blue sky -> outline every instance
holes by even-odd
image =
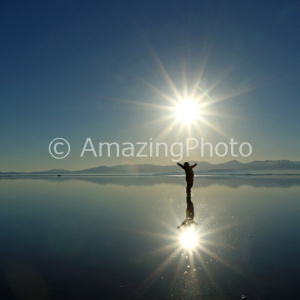
[[[296,1],[78,1],[68,1],[12,1],[2,4],[0,15],[1,112],[0,117],[1,146],[0,150],[1,162],[0,171],[28,171],[61,168],[73,170],[101,165],[112,165],[129,162],[138,163],[172,164],[171,158],[135,158],[109,157],[95,158],[91,155],[80,158],[80,153],[86,138],[91,137],[95,144],[99,142],[124,142],[147,141],[151,138],[155,138],[169,126],[172,120],[148,123],[165,116],[170,112],[150,105],[170,106],[169,102],[151,89],[149,84],[176,100],[176,96],[162,71],[162,65],[178,90],[183,95],[185,86],[189,93],[201,70],[205,88],[215,100],[240,91],[246,92],[213,104],[209,108],[215,115],[205,117],[208,122],[219,129],[222,135],[199,121],[200,132],[192,128],[192,137],[197,138],[205,137],[210,142],[226,142],[229,136],[241,142],[250,142],[254,150],[250,157],[237,159],[243,162],[255,160],[276,159],[299,160],[300,143],[299,138],[299,92],[300,48],[299,21],[300,4]],[[49,141],[57,137],[65,137],[71,144],[71,155],[62,160],[56,160],[48,154]],[[170,143],[183,140],[188,134],[184,126],[178,137],[179,124],[161,140]],[[228,156],[221,158],[199,157],[196,152],[190,159],[214,162],[228,161],[234,158]]]

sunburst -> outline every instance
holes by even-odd
[[[175,132],[175,140],[183,133],[185,137],[192,137],[192,131],[202,134],[207,129],[213,130],[218,134],[229,139],[229,135],[224,130],[225,126],[216,126],[213,117],[224,118],[238,119],[238,116],[227,115],[218,111],[217,105],[221,102],[228,100],[262,86],[268,82],[257,82],[251,87],[243,88],[239,88],[226,93],[220,94],[218,88],[234,69],[227,69],[213,81],[209,82],[205,82],[204,72],[208,65],[209,51],[204,56],[202,65],[199,69],[198,74],[194,76],[193,82],[188,82],[187,72],[184,62],[182,73],[171,76],[167,71],[156,52],[149,42],[144,38],[152,57],[156,63],[158,68],[158,73],[163,77],[165,84],[169,91],[162,90],[148,81],[136,75],[131,73],[135,78],[141,82],[151,90],[158,96],[159,102],[156,103],[144,101],[137,101],[126,99],[117,99],[128,104],[143,106],[147,109],[159,110],[165,112],[163,117],[147,122],[140,124],[140,127],[151,127],[156,126],[160,123],[171,122],[152,140],[156,141],[161,139],[166,135]],[[182,77],[181,89],[176,84],[171,77]],[[219,94],[215,98],[211,94]]]
[[[178,121],[180,121],[186,123],[192,123],[198,120],[200,116],[201,112],[200,106],[198,102],[193,99],[189,98],[179,101],[175,107],[175,111]]]
[[[136,296],[141,296],[161,277],[164,272],[174,261],[175,257],[180,257],[176,270],[174,273],[170,288],[176,284],[182,273],[182,270],[186,264],[189,269],[194,272],[196,271],[196,266],[200,264],[210,281],[212,285],[216,286],[214,275],[207,265],[205,257],[210,257],[210,259],[218,262],[227,267],[235,272],[240,273],[239,269],[224,258],[217,254],[216,251],[210,250],[211,247],[224,248],[226,245],[222,243],[213,242],[212,238],[215,234],[231,228],[234,225],[229,225],[207,230],[208,227],[211,227],[209,222],[201,226],[189,227],[183,231],[175,229],[165,222],[161,221],[161,225],[167,228],[170,234],[161,234],[152,232],[138,231],[144,236],[154,237],[164,240],[173,241],[162,247],[141,255],[141,259],[145,259],[155,255],[169,253],[166,257],[142,283],[133,293]],[[176,225],[179,221],[176,216]]]

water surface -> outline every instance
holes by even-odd
[[[1,242],[0,268],[1,272],[0,288],[3,299],[209,299],[241,299],[242,293],[252,299],[292,299],[298,294],[297,283],[300,274],[299,203],[300,178],[296,176],[249,176],[197,177],[191,195],[194,206],[195,220],[199,225],[191,225],[198,236],[197,246],[191,250],[182,247],[181,237],[186,228],[176,228],[186,218],[186,197],[184,177],[88,176],[54,177],[24,177],[0,179],[1,200],[0,205],[0,236]]]

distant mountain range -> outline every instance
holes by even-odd
[[[197,162],[197,166],[194,170],[196,174],[300,174],[300,161],[278,160],[255,161],[247,163],[242,163],[236,160],[235,160],[219,164],[213,164],[206,162]],[[84,174],[89,175],[121,175],[136,174],[153,175],[182,174],[183,170],[175,164],[167,166],[163,166],[150,164],[138,164],[134,165],[128,164],[123,165],[109,166],[100,166],[93,168],[75,171],[71,171],[60,169],[55,169],[39,172],[0,172],[0,175],[28,174],[29,175],[40,174],[47,175],[69,175],[73,174],[82,175]]]

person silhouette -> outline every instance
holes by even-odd
[[[196,164],[190,166],[188,162],[185,162],[184,165],[177,163],[177,165],[178,165],[185,170],[186,176],[187,187],[186,188],[187,192],[191,192],[190,191],[193,186],[194,178],[194,173],[193,168],[198,164],[194,163]]]
[[[187,190],[187,196],[186,201],[187,199],[186,217],[185,220],[176,228],[180,228],[181,226],[185,226],[189,227],[192,224],[199,225],[195,222],[194,221],[194,206],[192,201],[191,200],[191,196],[189,192]]]

